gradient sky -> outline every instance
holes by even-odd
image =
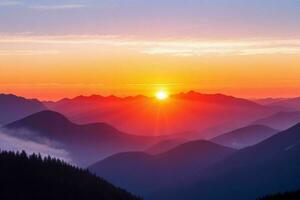
[[[150,95],[156,90],[163,88],[172,92],[194,90],[211,93],[219,92],[243,97],[298,96],[300,89],[300,0],[294,0],[151,0],[26,0],[20,1],[0,0],[0,92],[9,93],[44,99],[58,99],[65,96],[70,97],[78,95],[101,94],[131,95],[140,94]]]

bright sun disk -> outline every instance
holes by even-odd
[[[169,94],[165,91],[158,91],[155,95],[158,100],[166,100],[169,96]]]

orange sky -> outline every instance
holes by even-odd
[[[223,93],[243,97],[287,97],[300,96],[300,34],[299,17],[300,1],[290,0],[250,0],[200,0],[112,0],[108,1],[82,0],[45,0],[41,1],[25,0],[0,0],[0,93],[12,93],[23,96],[44,99],[59,99],[65,97],[96,94],[108,95],[112,94],[124,96],[141,94],[151,95],[163,87],[172,93],[193,90],[205,93]]]
[[[17,36],[5,35],[0,37],[0,92],[5,93],[12,93],[28,97],[34,97],[42,99],[56,99],[81,95],[99,94],[106,95],[134,95],[138,94],[151,95],[162,87],[172,93],[191,90],[209,93],[222,93],[245,97],[278,97],[299,95],[300,83],[300,40],[292,39],[288,40],[276,39],[257,39],[213,40],[200,40],[183,38],[155,39],[147,39],[131,37],[87,35],[53,36]]]

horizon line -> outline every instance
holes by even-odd
[[[50,99],[44,98],[40,98],[32,96],[31,97],[26,95],[19,95],[15,93],[10,93],[0,92],[0,95],[10,95],[15,96],[21,98],[32,100],[37,100],[41,102],[58,102],[64,100],[72,100],[80,97],[89,98],[93,97],[110,98],[122,99],[137,98],[155,98],[155,94],[151,95],[138,94],[134,95],[119,95],[111,94],[107,95],[97,94],[92,94],[86,95],[80,94],[72,96],[61,97],[53,99],[49,98]],[[257,100],[270,99],[290,99],[299,98],[300,96],[300,95],[290,96],[274,96],[254,97],[245,97],[223,93],[218,92],[214,93],[201,92],[194,90],[191,90],[187,91],[173,93],[170,93],[169,97],[173,97],[177,95],[186,95],[189,93],[196,93],[202,95],[221,95],[231,97],[248,100],[253,101]]]

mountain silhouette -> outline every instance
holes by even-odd
[[[43,158],[39,155],[35,155],[27,156],[25,152],[20,153],[4,152],[0,152],[0,175],[1,179],[0,186],[1,200],[41,200],[39,199],[48,200],[67,200],[65,199],[80,200],[86,199],[93,200],[97,199],[106,200],[139,200],[140,198],[136,197],[121,189],[114,186],[101,178],[97,177],[89,172],[88,170],[80,169],[67,164],[57,159],[54,159],[49,157]]]
[[[124,136],[125,134],[111,126],[105,123],[96,123],[90,124],[80,125],[73,123],[60,113],[48,110],[46,110],[34,114],[17,121],[9,124],[4,127],[11,129],[26,129],[30,130],[34,132],[41,133],[45,136],[51,139],[57,139],[64,142],[80,141],[80,144],[91,140],[102,141],[107,138],[120,137]]]
[[[251,106],[256,107],[260,106],[256,103],[249,100],[235,97],[222,94],[207,94],[199,93],[194,91],[190,91],[186,93],[181,93],[173,95],[172,97],[178,99],[192,100],[196,101],[205,102],[212,104],[220,104],[220,102],[227,105],[242,106]]]
[[[191,91],[191,92],[176,94],[171,96],[163,104],[154,98],[141,96],[120,98],[121,97],[106,97],[94,95],[89,97],[81,96],[71,99],[65,99],[55,102],[46,102],[45,105],[50,109],[59,112],[63,114],[76,123],[89,123],[97,121],[105,122],[119,129],[132,134],[149,136],[168,135],[176,133],[193,131],[200,134],[191,138],[188,135],[185,139],[193,139],[212,138],[221,133],[217,131],[206,132],[203,136],[201,132],[212,127],[219,126],[221,130],[226,132],[247,125],[256,119],[268,116],[283,110],[280,108],[260,105],[248,100],[220,94],[203,94]],[[221,127],[226,125],[226,130]]]
[[[22,118],[24,117],[32,114],[46,109],[46,108],[42,103],[37,100],[33,99],[27,99],[13,95],[9,94],[0,94],[0,111],[1,109],[0,118],[0,124],[6,124]]]
[[[156,191],[152,196],[148,196],[149,199],[164,199],[167,197],[170,199],[204,199],[208,200],[219,199],[240,199],[247,200],[254,199],[271,194],[297,190],[300,186],[300,182],[299,178],[300,174],[299,168],[300,162],[300,124],[297,125],[285,131],[281,132],[258,144],[241,150],[231,156],[201,172],[196,176],[192,177],[183,184],[179,183],[175,186]]]
[[[199,170],[204,169],[234,153],[234,149],[221,146],[208,141],[200,140],[182,144],[166,152],[155,155],[151,155],[141,152],[130,152],[117,154],[107,158],[90,166],[91,171],[92,171],[98,175],[104,177],[114,184],[127,189],[132,192],[136,192],[136,194],[144,195],[156,189],[165,184],[171,183],[175,180],[181,180],[185,176],[197,174]]]
[[[294,111],[292,112],[279,112],[267,117],[254,121],[252,124],[259,124],[271,127],[275,129],[284,130],[289,128],[297,124],[300,120],[300,111]]]
[[[63,145],[67,150],[71,151],[75,161],[78,160],[80,164],[88,164],[91,162],[112,154],[128,150],[136,150],[147,147],[155,142],[155,138],[151,138],[126,134],[105,123],[81,124],[83,125],[76,124],[67,119],[64,115],[53,111],[46,110],[34,114],[17,121],[3,127],[7,129],[16,136],[21,137],[26,137],[26,139],[39,141],[41,138],[45,138]],[[29,131],[33,134],[24,134],[24,131]]]
[[[260,142],[272,136],[281,131],[273,129],[269,127],[261,125],[252,125],[250,126],[244,127],[219,136],[212,139],[211,141],[216,143],[219,144],[233,148],[239,149],[244,148],[248,146],[251,146]]]

